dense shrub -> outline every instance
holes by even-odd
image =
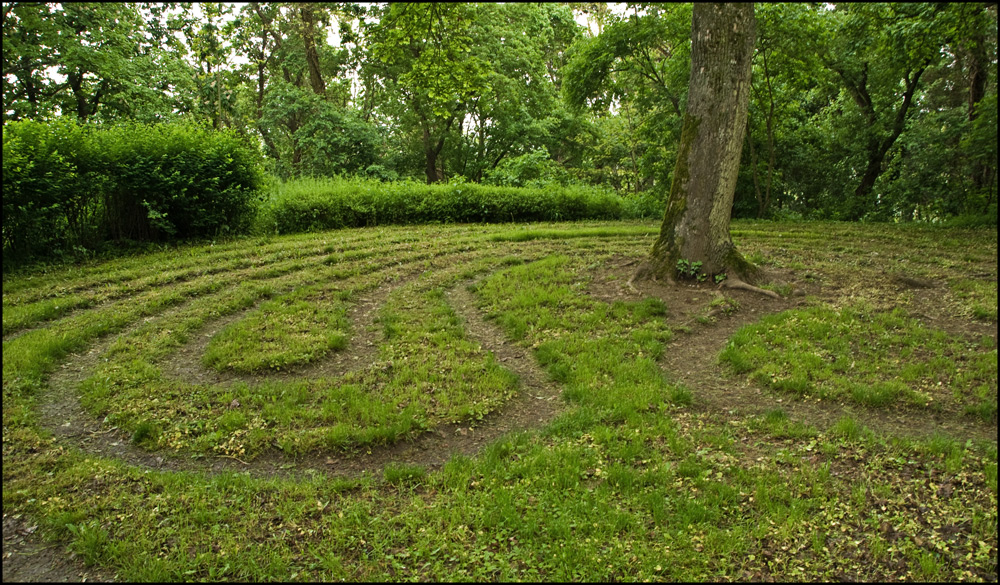
[[[302,176],[325,176],[366,173],[371,169],[377,177],[380,173],[379,165],[381,136],[375,124],[364,120],[356,111],[330,101],[312,91],[278,79],[272,82],[262,105],[261,125],[269,129],[268,148],[274,174],[286,179]]]
[[[483,178],[483,182],[490,185],[525,187],[534,187],[556,183],[564,185],[569,181],[568,173],[561,165],[552,160],[547,150],[543,148],[539,148],[520,156],[504,159],[495,167],[486,171]]]
[[[276,185],[260,210],[255,231],[281,234],[317,230],[392,224],[409,224],[435,222],[458,222],[567,221],[587,219],[617,219],[634,216],[629,203],[613,193],[582,186],[534,188],[503,187],[461,182],[431,185],[409,181],[386,183],[353,179],[302,179]]]
[[[82,161],[92,162],[89,155],[89,132],[67,120],[58,120],[48,124],[30,121],[6,124],[3,131],[3,256],[5,268],[11,261],[38,255],[56,255],[67,251],[67,246],[89,244],[97,237],[93,219],[97,213],[99,194],[95,186],[101,183],[93,166]]]
[[[105,191],[108,230],[113,239],[157,240],[209,236],[221,233],[242,231],[249,226],[255,209],[254,202],[262,183],[259,153],[247,146],[234,134],[191,125],[142,125],[130,124],[95,133],[95,139],[101,146],[105,173],[114,179]]]
[[[81,126],[65,118],[49,122],[26,121],[5,123],[3,134],[3,257],[5,269],[33,258],[57,257],[84,248],[93,248],[108,240],[158,241],[204,236],[247,229],[251,221],[262,180],[258,153],[233,134],[187,124],[153,125],[129,124],[108,128]]]

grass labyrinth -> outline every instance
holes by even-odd
[[[646,223],[607,223],[375,228],[237,241],[10,277],[3,288],[4,511],[97,566],[124,580],[448,580],[996,579],[997,531],[996,231],[737,222],[733,234],[741,251],[779,277],[780,300],[699,286],[628,288],[630,264],[648,251],[659,226]],[[698,356],[680,374],[670,360],[686,348]]]

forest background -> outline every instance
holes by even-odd
[[[523,4],[185,3],[13,3],[3,3],[4,270],[31,260],[85,256],[138,241],[160,242],[257,230],[276,232],[382,223],[643,217],[661,218],[674,166],[690,75],[691,9],[690,4]],[[814,4],[759,4],[749,120],[733,210],[734,217],[996,225],[997,25],[995,3]]]

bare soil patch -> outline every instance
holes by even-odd
[[[72,552],[67,553],[63,545],[46,543],[37,535],[38,526],[28,522],[19,515],[3,515],[3,551],[2,578],[3,582],[110,582],[114,580],[113,575],[96,567],[88,567]]]

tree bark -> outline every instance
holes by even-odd
[[[325,95],[326,86],[320,71],[320,66],[316,38],[314,5],[310,3],[302,4],[300,9],[301,19],[303,23],[303,37],[305,53],[310,76],[310,85],[315,93],[322,96]]]
[[[766,51],[762,54],[765,79],[768,91],[769,108],[766,123],[768,154],[768,162],[766,184],[764,198],[762,203],[758,209],[758,218],[764,218],[769,211],[773,181],[776,153],[774,135],[774,116],[775,108],[774,93],[771,82],[767,59]]]
[[[453,112],[451,117],[447,121],[435,142],[430,129],[431,119],[424,118],[422,131],[425,154],[425,172],[428,184],[439,182],[442,180],[444,175],[443,170],[439,173],[437,167],[437,160],[442,150],[449,131],[458,115]]]
[[[702,263],[700,271],[709,276],[724,274],[732,278],[754,280],[759,272],[739,254],[732,242],[729,230],[736,181],[746,128],[751,80],[751,62],[755,38],[754,8],[752,4],[696,4],[693,11],[690,89],[671,188],[659,238],[635,278],[650,277],[673,281],[678,259]]]
[[[979,117],[979,102],[985,97],[988,78],[988,58],[986,52],[986,42],[985,35],[981,30],[977,30],[971,37],[967,43],[967,49],[969,56],[968,121],[973,122]],[[980,161],[973,165],[971,178],[974,188],[978,192],[985,191],[990,183],[990,166]],[[982,4],[973,4],[974,21],[979,22],[986,6]]]
[[[425,170],[426,180],[428,184],[436,183],[440,180],[438,175],[436,162],[437,158],[438,150],[433,143],[429,129],[426,126],[423,130],[423,140],[425,152]]]
[[[876,182],[884,169],[883,163],[888,152],[903,131],[913,96],[925,67],[921,67],[912,72],[912,79],[909,71],[904,78],[905,90],[902,103],[897,112],[888,136],[881,139],[874,135],[870,136],[867,149],[868,157],[866,169],[854,193],[848,219],[852,221],[861,220],[865,210],[871,208],[868,201]],[[858,87],[847,85],[869,121],[869,133],[875,132],[877,117],[866,87],[866,77],[864,77]]]

